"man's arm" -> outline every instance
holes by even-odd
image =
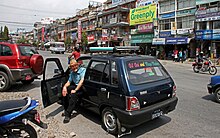
[[[66,96],[67,92],[67,87],[70,86],[70,82],[68,80],[67,82],[64,86],[62,91],[62,95],[65,96]]]
[[[79,83],[75,89],[76,90],[72,90],[71,93],[75,93],[77,91],[82,87],[84,80],[84,78],[82,78]]]

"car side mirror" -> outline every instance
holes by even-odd
[[[54,73],[56,74],[60,74],[61,72],[61,70],[59,69],[54,69]]]

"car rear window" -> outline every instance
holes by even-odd
[[[18,46],[21,54],[23,56],[30,56],[34,54],[38,54],[38,53],[34,47],[28,46]]]
[[[156,81],[167,78],[169,76],[165,70],[157,60],[153,59],[148,60],[148,59],[146,60],[133,60],[126,62],[127,72],[127,77],[129,81],[133,84],[141,84]]]

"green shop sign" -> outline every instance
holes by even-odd
[[[131,43],[152,43],[152,42],[154,35],[152,34],[134,34],[136,35],[132,35],[131,38]]]
[[[189,9],[191,10],[187,10],[177,11],[177,16],[183,16],[190,15],[194,15],[196,11],[196,9]]]
[[[207,3],[219,1],[220,0],[196,0],[196,5],[206,4]]]

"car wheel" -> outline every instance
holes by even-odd
[[[220,103],[220,88],[217,88],[215,91],[214,96],[215,94],[216,102]]]
[[[114,113],[111,108],[108,107],[106,108],[102,111],[102,120],[104,129],[108,132],[114,135],[116,135],[118,131],[117,118],[115,114]]]
[[[21,80],[22,83],[26,85],[26,84],[30,84],[35,80],[33,79],[29,80]]]
[[[0,72],[0,91],[4,91],[8,89],[10,86],[10,82],[8,77],[6,73],[1,71]]]

